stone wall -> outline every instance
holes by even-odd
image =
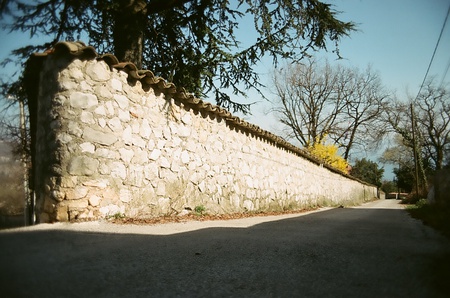
[[[175,100],[170,88],[149,87],[137,80],[130,84],[128,74],[109,67],[104,61],[91,60],[71,60],[50,54],[41,65],[38,99],[35,168],[35,188],[37,199],[38,222],[61,221],[86,218],[96,219],[118,214],[130,217],[148,217],[171,214],[182,214],[203,205],[208,213],[225,213],[302,208],[320,204],[336,205],[356,203],[376,198],[378,189],[308,159],[292,146],[283,146],[269,138],[256,134],[254,130],[239,124],[240,119],[223,117],[214,111],[217,107],[204,105],[199,108],[182,100]]]

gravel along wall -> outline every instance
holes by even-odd
[[[34,179],[37,204],[36,209],[38,222],[63,221],[86,218],[94,220],[110,216],[149,217],[172,214],[183,214],[200,207],[209,213],[226,213],[294,209],[324,204],[331,205],[351,204],[373,199],[377,196],[377,189],[321,163],[278,137],[232,115],[227,111],[198,99],[146,71],[138,71],[132,63],[119,64],[112,55],[99,57],[92,48],[79,44],[61,43],[50,53],[35,57],[34,70],[37,82],[35,91],[37,104],[34,168]]]

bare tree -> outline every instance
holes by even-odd
[[[286,126],[287,137],[297,139],[302,146],[308,147],[321,140],[327,135],[337,145],[344,150],[344,158],[348,159],[351,151],[357,147],[365,148],[370,141],[370,137],[375,136],[372,127],[380,115],[384,103],[388,97],[388,93],[384,90],[378,75],[369,66],[362,74],[357,68],[347,68],[340,65],[332,66],[327,62],[321,63],[313,59],[309,59],[305,63],[290,65],[275,74],[274,81],[276,96],[276,104],[274,109],[279,116],[279,121]]]
[[[383,127],[379,120],[383,106],[389,97],[389,93],[385,90],[377,73],[369,66],[363,73],[356,69],[343,69],[344,73],[340,77],[341,87],[341,91],[345,100],[345,107],[344,112],[341,116],[347,119],[347,126],[342,126],[337,130],[337,134],[332,136],[337,144],[344,149],[344,158],[348,158],[352,149],[356,147],[361,148],[373,147],[380,143],[376,127]]]
[[[412,121],[415,121],[416,127],[417,142],[416,146],[420,154],[419,161],[424,160],[428,163],[433,170],[443,169],[444,157],[450,149],[450,91],[448,87],[440,86],[436,86],[432,78],[422,87],[421,91],[416,98],[410,100],[410,102],[393,101],[386,107],[384,112],[386,121],[390,124],[392,131],[402,136],[404,144],[412,149],[414,145],[413,138]],[[409,109],[412,104],[413,109]],[[414,111],[414,115],[410,112]]]
[[[435,170],[439,170],[443,168],[444,158],[446,151],[450,150],[450,90],[443,87],[438,87],[433,84],[433,80],[430,80],[422,89],[422,91],[414,102],[416,114],[416,121],[420,139],[424,152],[423,151],[425,157],[430,159]]]
[[[275,104],[274,110],[278,113],[280,122],[287,127],[286,133],[289,138],[294,138],[300,142],[302,146],[307,147],[313,145],[316,141],[319,142],[328,134],[335,124],[337,114],[343,110],[344,106],[339,98],[335,98],[334,89],[337,79],[337,74],[331,70],[331,66],[327,63],[320,68],[315,60],[310,59],[302,64],[296,64],[290,65],[280,70],[274,77],[274,85],[276,89],[277,102]]]
[[[410,166],[414,163],[413,159],[412,148],[405,143],[405,141],[400,134],[393,135],[393,145],[385,149],[379,160],[383,163],[388,163],[393,165],[397,167]]]
[[[12,145],[14,154],[18,156],[24,153],[29,156],[29,126],[25,130],[20,124],[20,120],[21,116],[26,117],[25,125],[29,124],[28,113],[25,111],[20,109],[23,103],[26,103],[26,96],[22,87],[20,89],[19,83],[11,84],[0,79],[0,139],[8,140]],[[15,90],[15,92],[11,92],[11,88]]]

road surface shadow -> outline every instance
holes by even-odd
[[[1,296],[6,297],[449,297],[448,280],[450,269],[450,242],[418,221],[409,217],[404,210],[343,208],[282,220],[262,223],[246,228],[209,228],[176,234],[160,235],[121,234],[100,232],[77,232],[65,230],[22,230],[0,232]]]
[[[25,219],[23,214],[17,215],[6,215],[0,214],[0,230],[5,229],[21,227],[25,226]]]

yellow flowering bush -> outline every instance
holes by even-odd
[[[326,136],[321,140],[317,138],[315,143],[311,145],[306,148],[309,153],[318,158],[324,161],[335,168],[343,172],[348,173],[349,166],[347,162],[343,157],[339,155],[337,146],[332,144],[326,144]]]

